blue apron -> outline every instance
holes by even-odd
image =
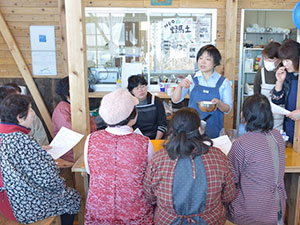
[[[286,108],[286,109],[290,111],[294,111],[296,109],[297,97],[298,79],[293,79],[292,81],[291,79],[289,94],[287,99]],[[287,117],[286,116],[285,123],[285,130],[288,137],[289,135],[289,140],[292,144],[293,142],[294,135],[295,121]]]
[[[219,136],[219,133],[223,127],[223,112],[221,112],[218,108],[213,112],[203,112],[198,108],[197,103],[199,101],[210,101],[214,98],[220,99],[220,96],[219,89],[225,79],[225,77],[221,76],[217,82],[215,87],[208,87],[200,85],[199,84],[198,79],[194,74],[193,79],[193,81],[195,85],[193,89],[190,94],[189,107],[195,108],[198,112],[200,116],[201,119],[205,118],[207,115],[212,114],[212,115],[206,122],[206,132],[207,136],[211,138],[215,138]]]
[[[193,161],[191,157],[179,158],[176,163],[174,175],[172,192],[174,208],[178,217],[173,221],[172,221],[171,225],[208,225],[201,217],[201,213],[204,211],[206,203],[208,188],[206,173],[204,164],[201,156],[197,156]]]

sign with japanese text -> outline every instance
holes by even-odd
[[[164,41],[173,41],[184,43],[192,40],[193,36],[194,38],[193,20],[192,18],[171,18],[167,19],[163,19],[163,24],[162,22],[163,30],[163,37]]]
[[[171,5],[172,4],[172,0],[151,0],[151,5]]]

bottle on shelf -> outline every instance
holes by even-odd
[[[255,72],[258,71],[260,65],[261,59],[261,57],[257,56],[255,60],[255,65],[254,63],[253,69]]]

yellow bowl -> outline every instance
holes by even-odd
[[[216,103],[213,103],[209,101],[201,101],[197,102],[197,105],[199,109],[203,112],[211,112],[216,110]]]

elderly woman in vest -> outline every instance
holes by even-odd
[[[192,108],[184,108],[176,111],[170,122],[168,138],[163,149],[156,152],[148,165],[144,181],[144,188],[146,196],[150,203],[156,206],[154,218],[155,224],[163,225],[198,224],[223,225],[226,220],[226,213],[224,204],[233,200],[235,196],[234,178],[226,155],[219,149],[212,146],[212,141],[205,135],[201,135],[202,131],[200,127],[200,119],[197,111]]]
[[[80,207],[80,195],[73,189],[65,187],[64,181],[60,178],[59,170],[53,158],[31,137],[27,135],[30,131],[30,127],[34,118],[34,113],[31,108],[31,102],[29,97],[21,95],[9,95],[0,103],[0,115],[1,119],[0,128],[0,137],[1,141],[0,150],[0,166],[1,170],[0,179],[0,193],[1,197],[0,212],[7,218],[18,222],[24,224],[32,223],[52,216],[61,215],[62,225],[73,225],[74,214],[78,212]]]
[[[142,135],[132,132],[132,127],[135,123],[137,118],[137,112],[136,107],[138,100],[134,97],[125,89],[120,88],[102,97],[99,113],[108,127],[104,130],[97,131],[89,135],[86,141],[84,152],[85,166],[87,171],[90,175],[90,185],[86,204],[85,225],[94,224],[145,224],[149,225],[153,224],[153,209],[144,196],[142,184],[147,165],[153,154],[153,147],[149,139]]]
[[[143,134],[151,139],[162,139],[163,136],[166,130],[166,119],[165,110],[163,105],[159,97],[153,95],[147,91],[147,82],[143,75],[133,75],[128,78],[128,89],[131,93],[133,95],[139,100],[139,104],[136,106],[138,113],[137,122],[133,127],[134,129],[139,128]]]

